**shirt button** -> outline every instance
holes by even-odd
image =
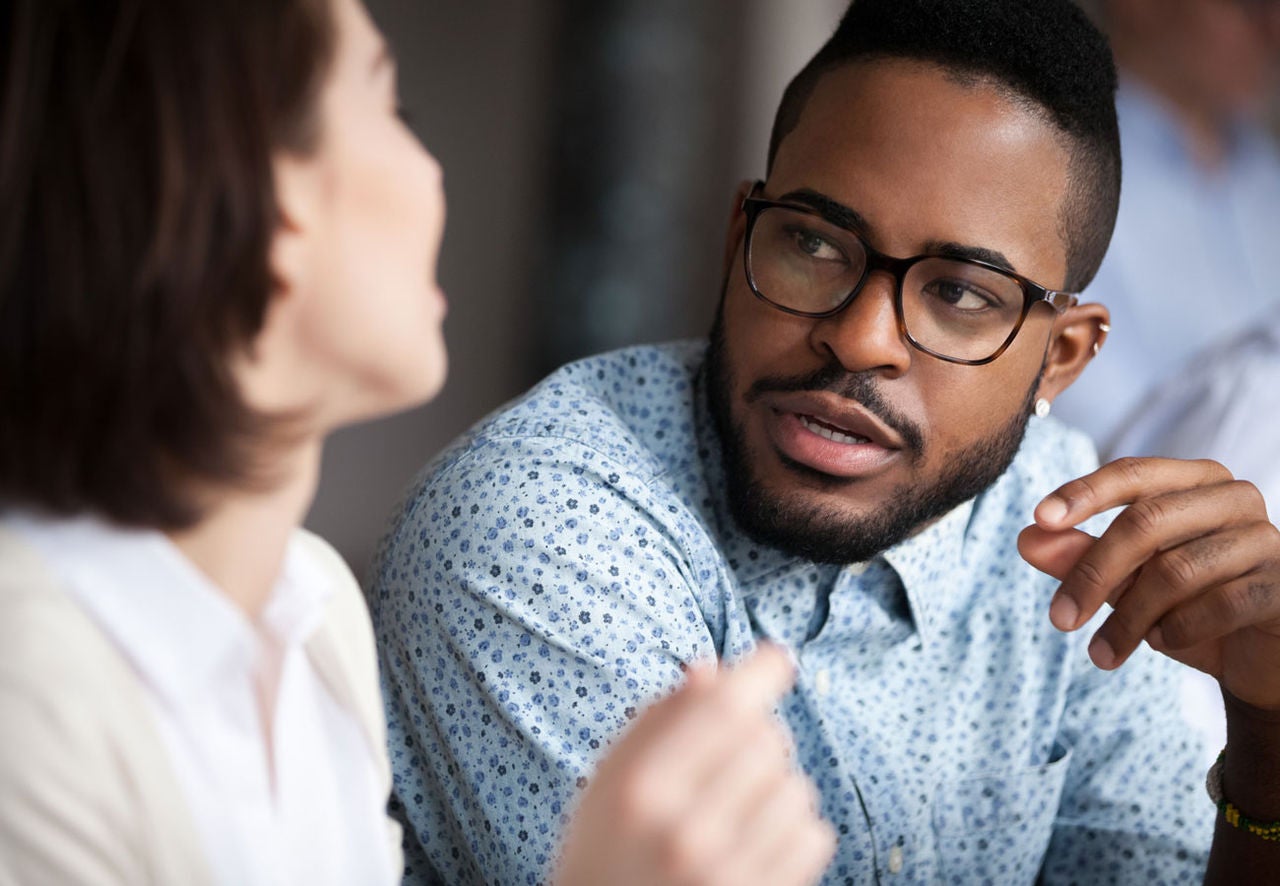
[[[817,671],[814,678],[814,688],[816,693],[820,696],[825,696],[830,692],[831,686],[831,678],[829,669],[824,668]]]
[[[891,874],[897,874],[901,872],[904,862],[904,854],[901,846],[895,845],[891,847],[888,856],[888,869]]]

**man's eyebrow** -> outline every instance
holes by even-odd
[[[860,232],[866,232],[870,227],[866,219],[856,211],[820,193],[806,188],[789,191],[779,199],[783,202],[793,202],[808,206],[829,221],[841,227]]]
[[[949,258],[973,260],[984,262],[1017,274],[1017,270],[1004,254],[999,251],[983,247],[971,246],[950,241],[931,241],[926,244],[926,254]]]
[[[789,192],[780,197],[781,201],[802,204],[814,210],[831,223],[864,235],[870,230],[871,226],[860,213],[818,192],[805,188]],[[931,241],[925,244],[924,254],[950,258],[981,261],[1017,273],[1016,269],[1004,254],[997,250],[950,241]]]

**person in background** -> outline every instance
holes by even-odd
[[[1280,442],[1268,409],[1280,354],[1270,351],[1276,312],[1280,310],[1280,280],[1274,272],[1276,244],[1280,242],[1280,154],[1264,118],[1280,74],[1280,3],[1273,0],[1100,0],[1096,9],[1115,51],[1121,77],[1117,101],[1124,168],[1120,206],[1112,245],[1087,296],[1108,306],[1114,328],[1087,373],[1056,402],[1058,416],[1090,433],[1105,458],[1134,455],[1214,459],[1264,488],[1275,483],[1274,451]],[[1190,670],[1180,680],[1185,723],[1205,737],[1208,757],[1225,741],[1225,723],[1216,682]]]
[[[1122,424],[1110,451],[1117,457],[1142,455],[1216,460],[1238,477],[1247,477],[1259,488],[1273,523],[1280,512],[1280,369],[1280,305],[1276,305],[1257,322],[1226,341],[1192,356],[1185,368],[1152,390]],[[1182,674],[1180,693],[1183,718],[1189,727],[1204,737],[1206,762],[1225,743],[1227,727],[1216,680],[1190,668]]]
[[[1257,325],[1280,297],[1280,280],[1275,273],[1275,244],[1280,243],[1280,153],[1263,120],[1280,72],[1280,3],[1273,0],[1100,0],[1094,5],[1114,50],[1121,78],[1117,101],[1124,167],[1123,186],[1114,237],[1087,297],[1109,307],[1113,330],[1087,373],[1055,403],[1056,415],[1090,433],[1105,458],[1119,455],[1118,438],[1140,419],[1136,414],[1157,387],[1183,372],[1195,374],[1192,357]]]
[[[1275,306],[1257,323],[1233,338],[1195,355],[1183,372],[1159,385],[1123,426],[1112,450],[1118,455],[1150,455],[1189,459],[1208,458],[1220,462],[1237,476],[1247,477],[1260,489],[1273,523],[1280,514],[1280,305]]]
[[[386,44],[357,0],[140,0],[83,4],[20,0],[0,8],[0,560],[0,884],[393,884],[402,877],[398,827],[385,815],[390,778],[373,640],[360,589],[335,551],[298,527],[316,488],[322,442],[334,428],[429,401],[445,380],[444,297],[434,278],[445,214],[441,169],[397,116],[395,65]],[[817,878],[834,845],[770,709],[793,678],[785,653],[770,649],[729,672],[695,665],[686,683],[641,716],[581,797],[581,817],[559,857],[559,884],[701,883],[726,853],[744,862],[739,882],[803,884]],[[786,842],[786,854],[759,835],[764,827]],[[712,829],[715,841],[690,844],[699,829]]]
[[[728,207],[719,308],[708,340],[632,347],[569,364],[465,433],[415,480],[376,559],[370,599],[384,675],[398,815],[420,881],[540,883],[563,806],[633,710],[680,681],[683,665],[712,653],[730,660],[769,640],[794,650],[801,674],[782,711],[840,841],[823,882],[1001,883],[1277,882],[1280,873],[1280,705],[1280,530],[1268,522],[1257,489],[1212,463],[1151,459],[1098,465],[1090,442],[1046,413],[1089,362],[1109,317],[1104,306],[1076,301],[1103,261],[1121,183],[1114,68],[1104,37],[1069,0],[854,0],[833,36],[788,86],[776,115],[763,181],[743,181]],[[1228,741],[1206,797],[1197,743],[1177,719],[1177,673],[1188,664],[1214,676],[1230,711]]]

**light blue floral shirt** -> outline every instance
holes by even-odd
[[[480,423],[430,465],[411,489],[375,562],[369,595],[381,651],[394,777],[393,811],[406,825],[407,882],[534,884],[548,881],[567,817],[595,762],[630,718],[681,680],[681,664],[714,655],[732,661],[766,637],[788,645],[800,660],[799,684],[778,709],[795,737],[799,761],[821,789],[823,813],[839,830],[839,846],[824,883],[996,883],[1199,883],[1213,830],[1214,808],[1199,785],[1197,749],[1177,715],[1175,664],[1144,648],[1114,674],[1095,670],[1084,653],[1090,631],[1061,635],[1046,618],[1055,582],[1021,561],[1014,542],[1043,494],[1095,465],[1091,445],[1052,420],[1033,419],[1015,463],[990,490],[867,564],[822,567],[758,545],[737,531],[727,513],[718,445],[701,391],[702,342],[617,351],[565,366],[521,399]]]

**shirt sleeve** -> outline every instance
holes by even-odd
[[[649,490],[650,478],[634,466],[613,463],[589,447],[560,437],[474,442],[459,459],[438,469],[413,491],[374,563],[370,596],[382,667],[394,781],[393,810],[405,823],[406,882],[538,883],[547,880],[569,812],[596,758],[630,718],[680,680],[682,664],[714,654],[714,643],[697,586],[701,577],[671,521],[677,507]]]
[[[1082,644],[1060,729],[1060,741],[1074,753],[1042,873],[1044,884],[1161,883],[1202,883],[1213,832],[1215,811],[1204,790],[1200,738],[1181,718],[1179,700],[1180,664],[1142,645],[1117,671],[1103,672],[1090,664]],[[1080,630],[1087,638],[1111,611],[1105,607],[1091,625]]]

